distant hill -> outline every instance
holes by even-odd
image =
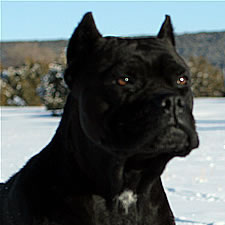
[[[208,32],[206,33],[188,34],[180,35],[176,37],[177,50],[183,57],[187,59],[191,56],[202,56],[207,59],[211,63],[216,66],[224,70],[225,70],[225,32]]]
[[[63,40],[59,40],[55,41],[34,41],[12,42],[2,42],[1,45],[1,64],[6,68],[10,66],[19,66],[23,64],[26,60],[40,61],[44,62],[49,63],[55,60],[56,59],[64,52],[67,45],[67,41]]]
[[[56,41],[35,41],[29,42],[1,42],[1,62],[4,67],[14,66],[18,66],[22,64],[27,59],[31,59],[35,61],[41,61],[50,62],[56,59],[65,51],[68,41],[64,40],[60,40]],[[180,35],[176,36],[176,44],[178,52],[186,59],[192,56],[202,56],[209,60],[209,62],[215,65],[224,70],[225,70],[225,31],[223,32],[212,32]]]

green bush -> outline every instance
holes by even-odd
[[[201,57],[191,57],[189,60],[188,64],[190,68],[192,76],[192,88],[195,97],[221,97],[225,95],[225,89],[224,76],[222,71],[218,68],[209,63],[205,58]]]
[[[2,89],[1,94],[1,105],[7,105],[16,106],[20,105],[27,106],[38,106],[42,104],[39,96],[37,95],[36,90],[40,83],[41,77],[46,73],[47,69],[47,64],[41,63],[36,63],[31,61],[27,61],[23,66],[19,67],[10,67],[6,70],[1,70],[1,85]]]

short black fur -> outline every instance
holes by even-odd
[[[188,67],[176,52],[172,25],[168,15],[157,37],[102,37],[96,27],[91,13],[87,13],[73,34],[69,42],[67,52],[67,68],[65,72],[65,81],[70,89],[70,93],[66,102],[61,122],[51,142],[38,154],[29,160],[23,168],[5,183],[0,185],[0,225],[175,225],[174,218],[161,182],[160,176],[169,160],[176,156],[185,156],[198,146],[198,138],[192,113],[193,102],[190,84],[190,76]]]

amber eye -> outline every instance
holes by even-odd
[[[119,78],[117,81],[117,83],[118,85],[123,86],[127,85],[129,82],[129,78],[127,77],[122,77],[124,78]]]
[[[183,86],[188,84],[188,77],[184,76],[182,76],[178,78],[177,83],[179,85]]]

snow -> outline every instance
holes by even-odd
[[[184,158],[174,158],[168,165],[162,176],[163,181],[170,204],[176,218],[177,225],[225,225],[225,98],[195,98],[194,113],[197,124],[197,129],[199,133],[200,143],[200,147],[192,152],[190,155]],[[39,152],[52,138],[60,120],[60,117],[54,117],[42,107],[2,107],[1,114],[1,168],[1,181],[5,181],[19,169],[33,155]]]
[[[163,176],[163,182],[172,208],[177,220],[177,224],[182,225],[192,224],[225,225],[225,98],[201,98],[199,99],[195,99],[194,112],[197,124],[197,128],[200,140],[200,147],[192,152],[190,155],[185,158],[176,158],[171,161],[164,172]]]

